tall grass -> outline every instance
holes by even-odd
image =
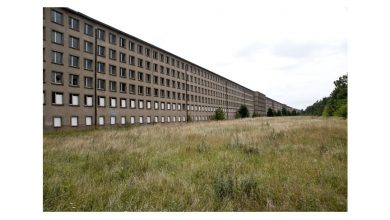
[[[347,211],[347,121],[337,118],[297,117],[278,117],[276,118],[258,118],[229,121],[145,126],[130,128],[106,128],[95,130],[52,132],[43,136],[43,197],[44,211]]]

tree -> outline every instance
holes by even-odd
[[[291,114],[292,116],[296,116],[297,114],[296,110],[294,108]]]
[[[286,116],[287,115],[287,111],[285,107],[283,107],[282,110],[281,114],[282,112],[282,116]]]
[[[212,119],[215,120],[223,120],[225,119],[225,115],[222,109],[221,108],[217,108],[215,111],[214,115]]]
[[[282,116],[281,110],[278,110],[275,115],[276,116]]]
[[[268,108],[267,113],[267,117],[273,117],[274,116],[274,112],[273,112],[272,108]]]
[[[241,118],[245,118],[250,116],[249,113],[249,111],[246,105],[241,105],[238,111],[239,115],[240,113]]]

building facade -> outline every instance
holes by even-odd
[[[262,115],[266,115],[267,97],[261,93],[253,91],[226,78],[162,49],[78,12],[68,8],[43,8],[43,129],[113,125],[163,123],[173,123],[190,121],[202,121],[209,120],[217,108],[222,108],[227,119],[233,119],[237,110],[243,104],[247,106],[251,114],[257,112]]]

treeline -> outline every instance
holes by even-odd
[[[321,100],[317,101],[312,105],[307,107],[303,113],[305,115],[328,116],[337,116],[347,118],[347,112],[348,90],[348,76],[343,74],[338,80],[334,81],[335,88],[332,92],[329,97],[326,97]]]
[[[283,106],[282,110],[275,111],[271,108],[268,108],[267,113],[267,117],[282,116],[296,116],[300,114],[301,113],[297,112],[294,108],[291,112],[284,107]]]

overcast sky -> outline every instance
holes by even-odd
[[[347,11],[346,2],[341,0],[307,1],[300,0],[288,1],[275,0],[269,1],[226,1],[199,0],[189,1],[164,0],[120,1],[113,0],[107,1],[87,1],[70,1],[64,5],[157,46],[245,86],[250,89],[259,91],[276,100],[299,109],[304,109],[322,97],[328,96],[333,89],[333,83],[338,77],[347,72],[347,64],[346,17]]]

